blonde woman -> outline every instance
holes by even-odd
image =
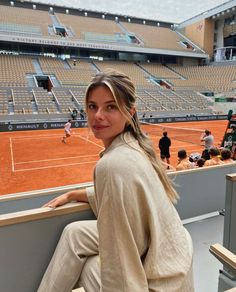
[[[89,125],[95,136],[103,142],[105,148],[94,170],[94,188],[69,192],[49,202],[46,206],[56,207],[73,200],[88,202],[98,219],[94,221],[79,221],[68,225],[64,230],[53,257],[43,278],[38,291],[42,292],[71,291],[78,280],[77,286],[83,286],[86,292],[145,292],[170,291],[189,292],[194,291],[192,275],[192,244],[190,236],[183,226],[173,204],[177,199],[177,195],[168,179],[160,161],[157,157],[149,139],[140,128],[135,106],[136,96],[134,85],[126,75],[110,70],[96,75],[87,89],[86,96],[86,108]]]

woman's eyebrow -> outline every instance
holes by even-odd
[[[115,103],[115,100],[110,100],[105,102],[106,104],[109,103]]]
[[[106,104],[112,103],[115,103],[115,100],[109,100],[104,102]],[[96,105],[96,102],[92,100],[91,100],[87,102],[90,103],[95,103]]]

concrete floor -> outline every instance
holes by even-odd
[[[223,240],[223,234],[224,216],[220,215],[217,216],[187,224],[184,225],[191,235],[193,241],[194,255],[194,260],[193,264],[194,276],[195,292],[217,292],[218,288],[218,283],[219,269],[222,268],[222,264],[209,252],[209,248],[211,244],[218,243],[222,244]]]

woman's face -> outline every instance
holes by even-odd
[[[105,147],[106,148],[111,144],[114,138],[118,135],[123,132],[126,123],[126,119],[122,113],[120,112],[112,94],[108,87],[103,86],[99,86],[91,91],[88,97],[87,104],[87,116],[89,124],[96,138],[102,140]]]

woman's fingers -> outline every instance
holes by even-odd
[[[48,207],[54,209],[59,206],[66,204],[68,202],[68,198],[67,200],[66,196],[62,195],[63,196],[59,196],[59,197],[52,200],[43,205],[42,207]]]

